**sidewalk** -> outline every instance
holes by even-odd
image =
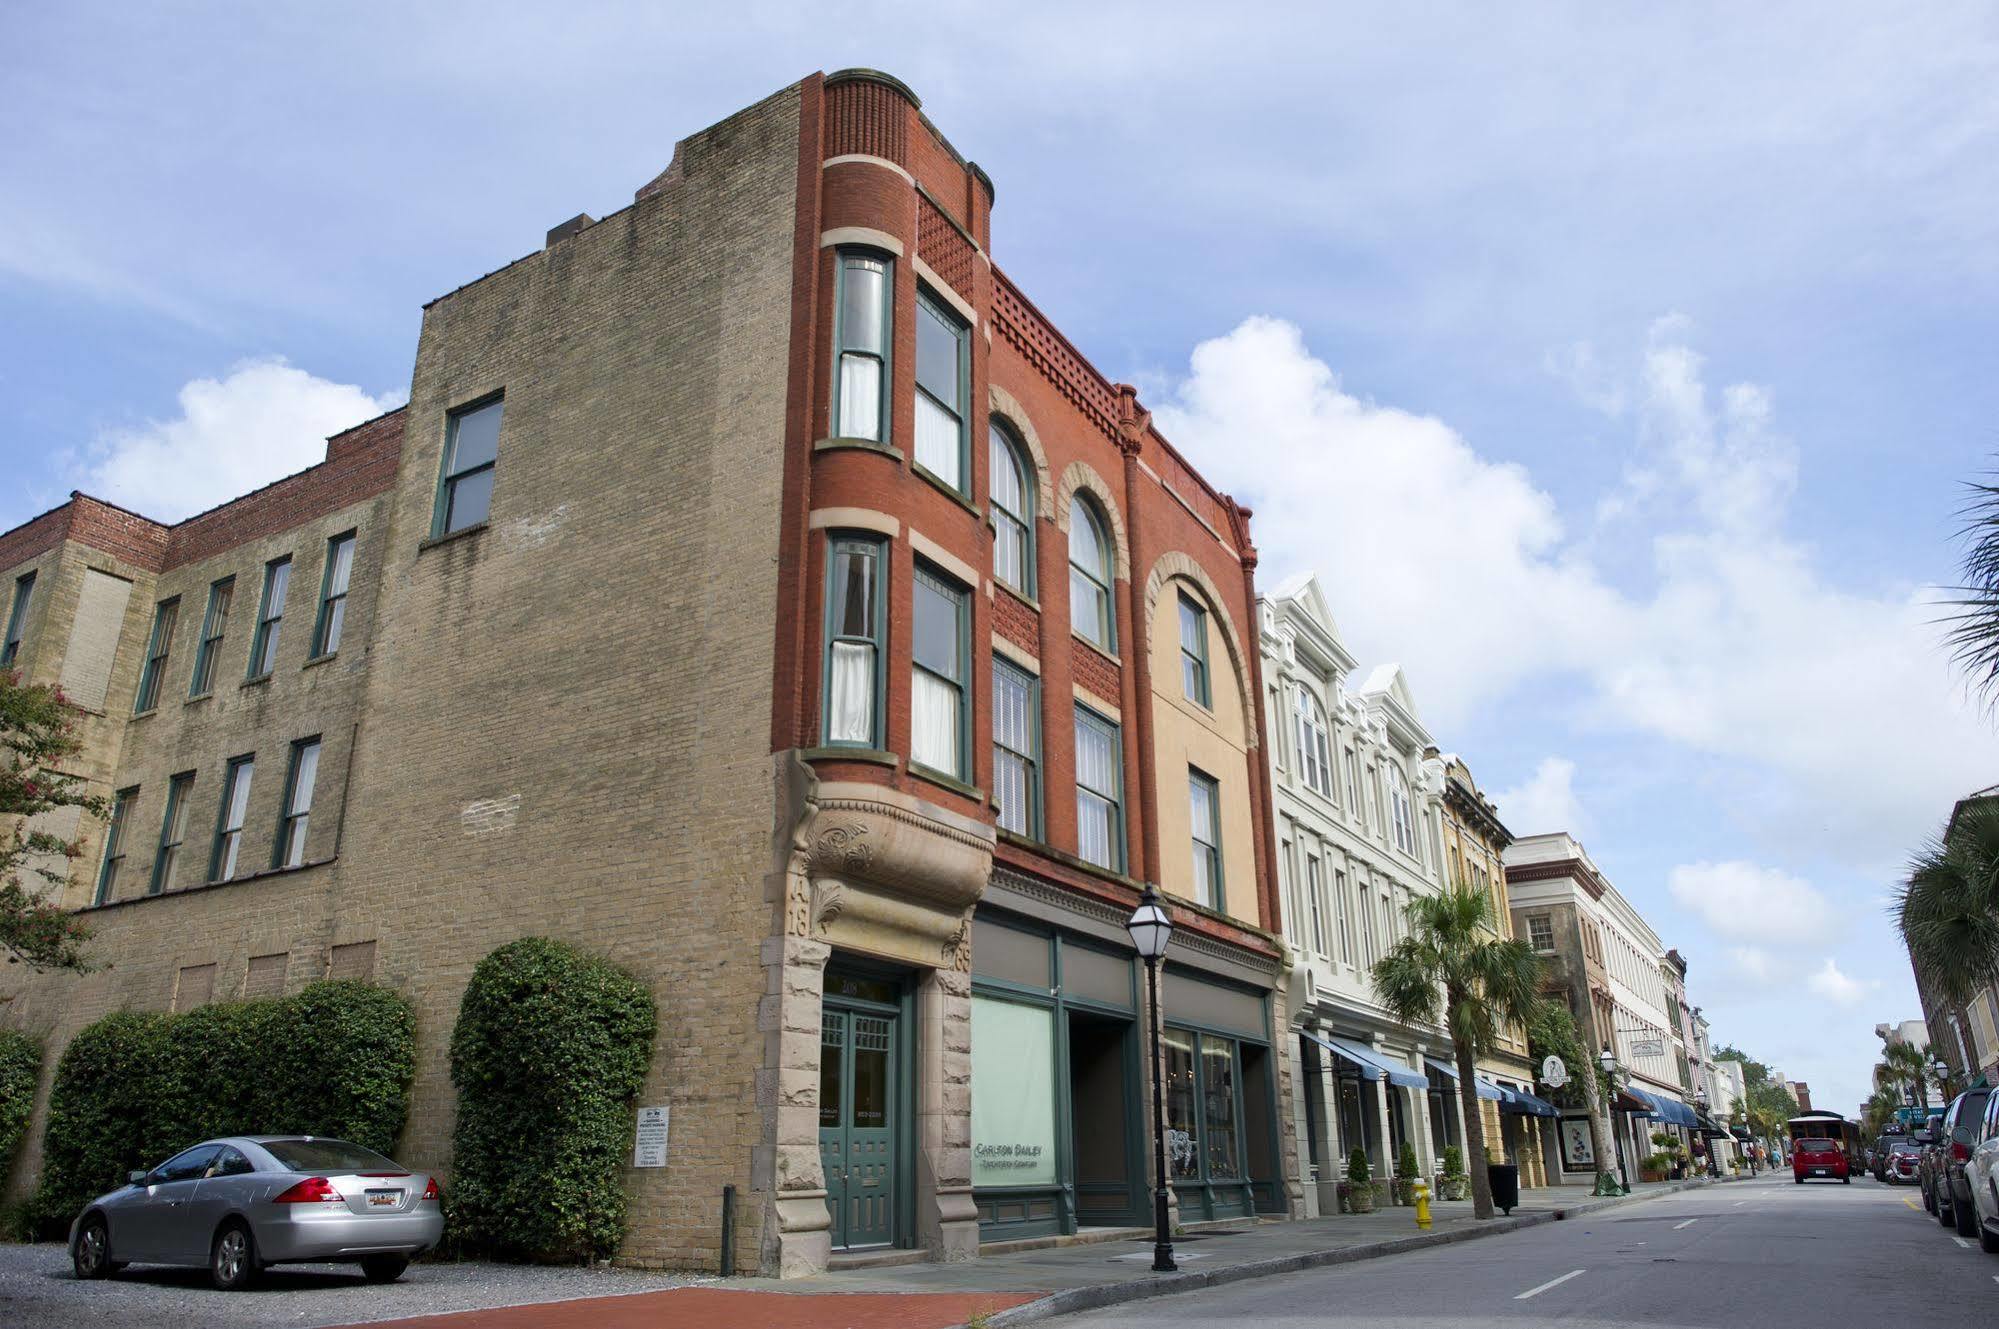
[[[1433,1228],[1419,1231],[1411,1207],[1390,1207],[1368,1214],[1214,1227],[1185,1234],[1174,1242],[1179,1273],[1152,1273],[1152,1236],[1124,1230],[1087,1234],[1102,1239],[993,1254],[959,1264],[921,1263],[838,1271],[798,1280],[731,1279],[659,1292],[450,1314],[382,1323],[428,1329],[790,1329],[947,1329],[974,1319],[991,1329],[1029,1323],[1071,1312],[1326,1265],[1370,1259],[1497,1234],[1716,1182],[1703,1179],[1637,1185],[1629,1198],[1593,1198],[1583,1186],[1526,1190],[1512,1215],[1478,1223],[1468,1202],[1433,1203]]]

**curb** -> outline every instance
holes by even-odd
[[[1263,1277],[1365,1261],[1513,1232],[1552,1222],[1581,1217],[1605,1209],[1737,1179],[1690,1179],[1643,1195],[1606,1198],[1579,1205],[1511,1217],[1499,1217],[1475,1226],[1422,1234],[1356,1246],[1289,1255],[1161,1277],[1129,1280],[1055,1292],[1036,1300],[992,1314],[982,1323],[992,1329],[1029,1324],[1068,1314],[1157,1297],[1193,1292]]]

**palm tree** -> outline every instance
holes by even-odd
[[[1962,1006],[1984,985],[1999,981],[1999,800],[1968,803],[1944,834],[1940,834],[1916,856],[1895,901],[1894,914],[1916,969],[1948,1003]]]
[[[1882,1061],[1876,1067],[1876,1088],[1912,1089],[1917,1107],[1928,1110],[1928,1084],[1930,1073],[1926,1054],[1911,1044],[1898,1039],[1885,1045]]]
[[[1491,1218],[1493,1210],[1490,1182],[1482,1162],[1485,1157],[1484,1129],[1476,1095],[1475,1059],[1493,1046],[1500,1028],[1505,1024],[1526,1025],[1538,1004],[1542,962],[1526,943],[1502,938],[1489,894],[1459,880],[1435,896],[1416,896],[1405,909],[1409,931],[1371,970],[1378,998],[1391,1013],[1408,1024],[1436,1024],[1440,1014],[1452,1040],[1467,1139],[1466,1146],[1476,1218]]]
[[[1964,583],[1956,589],[1960,597],[1948,602],[1956,610],[1942,620],[1950,625],[1945,637],[1957,665],[1966,673],[1972,691],[1991,704],[1999,703],[1999,484],[1987,482],[1968,482],[1969,498],[1959,513],[1965,522],[1960,533],[1967,545],[1961,566]]]

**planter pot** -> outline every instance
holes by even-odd
[[[1364,1214],[1373,1212],[1375,1207],[1372,1186],[1368,1184],[1350,1185],[1343,1188],[1343,1211],[1354,1214]]]
[[[1667,1179],[1665,1171],[1641,1169],[1639,1174],[1641,1182],[1651,1183],[1656,1182],[1661,1182]]]
[[[1439,1200],[1462,1201],[1469,1197],[1469,1179],[1465,1177],[1445,1177],[1439,1179],[1436,1190]]]
[[[1397,1206],[1406,1207],[1413,1205],[1414,1201],[1414,1183],[1412,1179],[1398,1178],[1391,1183],[1392,1202]]]

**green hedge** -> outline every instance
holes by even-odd
[[[42,1182],[29,1211],[43,1231],[61,1228],[90,1199],[119,1184],[130,1170],[152,1166],[205,1137],[257,1133],[309,1133],[347,1139],[388,1154],[406,1118],[414,1069],[414,1012],[407,1001],[392,992],[356,981],[327,981],[281,999],[211,1004],[179,1015],[121,1012],[89,1025],[72,1039],[58,1063],[44,1138]]]
[[[4,1191],[11,1174],[12,1162],[29,1125],[42,1058],[41,1041],[19,1030],[0,1029],[0,1191]]]
[[[658,1013],[644,984],[606,961],[560,942],[529,937],[494,950],[477,965],[463,998],[451,1045],[451,1077],[459,1095],[448,1203],[451,1236],[462,1249],[512,1259],[571,1261],[610,1255],[624,1236],[626,1201],[622,1175],[630,1150],[634,1103],[650,1063]]]

